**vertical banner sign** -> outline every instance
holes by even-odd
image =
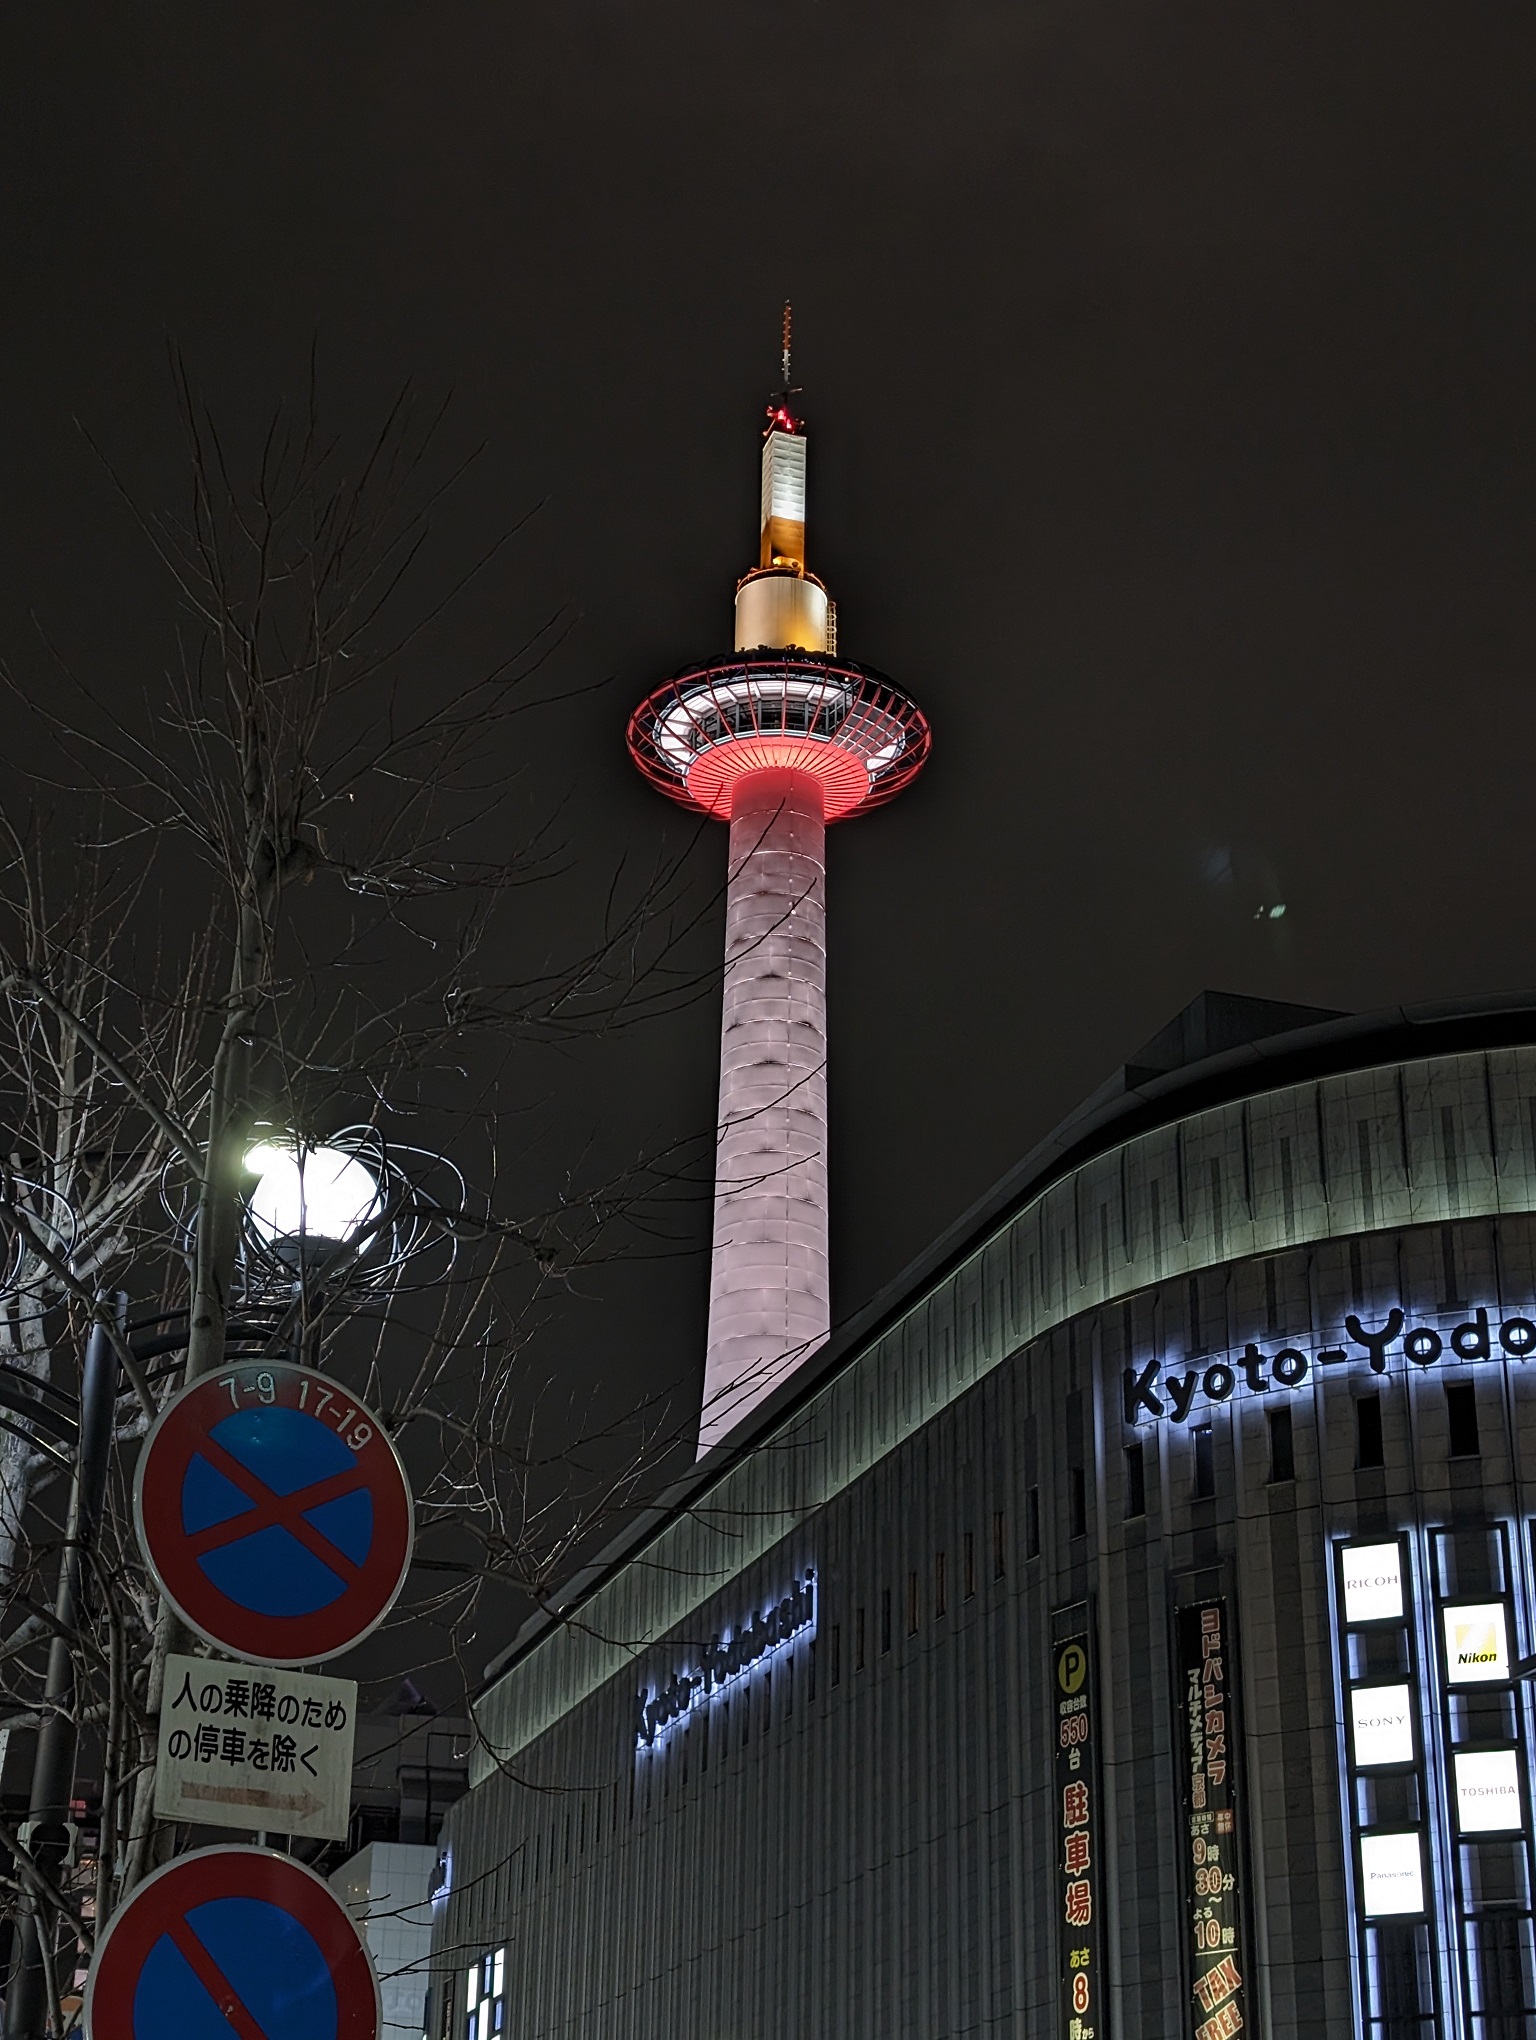
[[[1104,2040],[1108,2030],[1103,2007],[1098,1863],[1099,1843],[1091,1637],[1086,1606],[1076,1633],[1058,1639],[1052,1646],[1052,1689],[1056,1705],[1055,1770],[1061,1948],[1060,2040]]]
[[[1248,2030],[1242,1925],[1241,1861],[1235,1724],[1231,1702],[1233,1675],[1226,1601],[1215,1599],[1177,1609],[1177,1656],[1184,1764],[1186,1894],[1191,1937],[1192,2025],[1195,2040],[1223,2040]]]

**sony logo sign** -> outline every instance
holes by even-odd
[[[1140,1368],[1126,1367],[1123,1378],[1123,1414],[1128,1426],[1146,1415],[1181,1422],[1188,1420],[1198,1394],[1209,1404],[1225,1403],[1242,1384],[1255,1395],[1295,1390],[1306,1380],[1312,1367],[1357,1362],[1364,1357],[1374,1373],[1386,1373],[1390,1350],[1401,1341],[1401,1357],[1425,1369],[1435,1364],[1447,1349],[1463,1361],[1485,1361],[1494,1357],[1495,1341],[1502,1354],[1521,1360],[1536,1351],[1536,1322],[1523,1316],[1509,1316],[1493,1327],[1488,1309],[1481,1307],[1444,1337],[1433,1327],[1421,1324],[1407,1330],[1404,1311],[1394,1306],[1380,1326],[1368,1327],[1353,1313],[1344,1320],[1345,1343],[1322,1347],[1311,1356],[1287,1344],[1267,1355],[1251,1340],[1239,1353],[1179,1372],[1155,1360]]]
[[[665,1687],[659,1686],[654,1693],[641,1692],[636,1696],[635,1723],[637,1747],[653,1747],[658,1735],[693,1706],[808,1628],[816,1618],[814,1574],[808,1571],[778,1604],[757,1615],[726,1639],[716,1638],[702,1650],[697,1670],[676,1674]]]

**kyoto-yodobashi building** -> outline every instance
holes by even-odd
[[[1536,1635],[1536,999],[1445,1005],[1354,1017],[1206,993],[1136,1055],[877,1300],[783,1377],[487,1668],[471,1792],[450,1814],[437,1917],[431,2040],[1170,2040],[1431,2040],[1536,2034],[1532,1908],[1532,1684],[1523,1676]]]

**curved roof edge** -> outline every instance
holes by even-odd
[[[1363,1015],[1340,1015],[1246,1041],[1168,1070],[1152,1070],[1134,1057],[1082,1103],[859,1310],[835,1328],[828,1342],[684,1475],[667,1485],[615,1537],[525,1621],[510,1644],[486,1665],[481,1693],[581,1606],[603,1581],[641,1552],[677,1513],[697,1505],[704,1492],[809,1400],[928,1288],[988,1240],[1012,1213],[1066,1174],[1127,1139],[1217,1105],[1298,1083],[1390,1063],[1536,1042],[1536,991],[1495,997],[1391,1006]],[[1253,1002],[1275,1013],[1286,1010],[1274,1002]],[[1177,1020],[1154,1040],[1164,1041]]]

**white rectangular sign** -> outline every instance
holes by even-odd
[[[155,1811],[162,1818],[331,1839],[344,1838],[349,1824],[357,1687],[354,1681],[175,1654],[168,1658],[160,1721]]]
[[[1523,1827],[1523,1821],[1517,1752],[1513,1749],[1487,1752],[1456,1752],[1454,1766],[1459,1828],[1462,1833],[1517,1831]]]
[[[1510,1673],[1505,1606],[1500,1602],[1447,1606],[1443,1610],[1447,1682],[1452,1685],[1508,1681]]]
[[[1361,1768],[1412,1763],[1414,1756],[1414,1743],[1411,1690],[1407,1684],[1353,1688],[1350,1694],[1356,1765]]]
[[[1401,1568],[1401,1548],[1397,1542],[1383,1544],[1347,1547],[1342,1551],[1342,1572],[1346,1622],[1353,1623],[1388,1619],[1402,1620],[1404,1612],[1403,1587]]]
[[[1424,1906],[1421,1851],[1418,1833],[1392,1833],[1363,1836],[1360,1841],[1363,1909],[1368,1918],[1423,1912]]]

